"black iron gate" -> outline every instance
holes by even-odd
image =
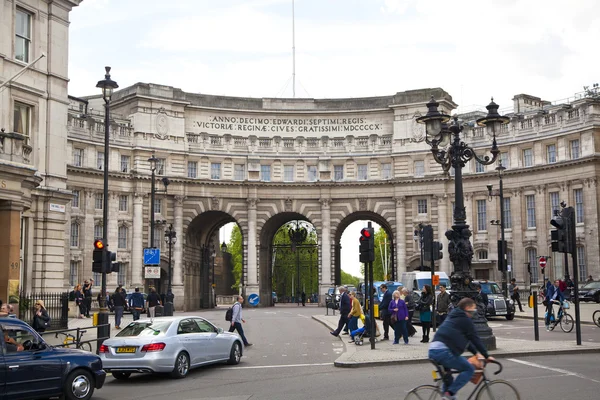
[[[68,292],[56,293],[28,293],[20,292],[18,308],[19,310],[18,318],[32,325],[35,312],[35,301],[42,300],[51,320],[49,329],[68,329]]]

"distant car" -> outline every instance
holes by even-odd
[[[233,333],[225,332],[204,318],[193,316],[179,316],[175,317],[161,317],[134,321],[122,329],[115,337],[105,340],[99,351],[104,370],[111,373],[115,379],[123,380],[128,378],[133,373],[170,373],[173,378],[184,378],[192,368],[208,364],[226,362],[232,365],[238,364],[242,356],[242,343],[239,337]]]
[[[276,292],[273,291],[272,294],[273,303],[277,303],[278,302],[278,298]]]
[[[579,290],[579,299],[587,302],[591,301],[595,301],[596,303],[600,303],[600,281],[594,281],[586,284]]]
[[[100,389],[104,383],[106,374],[102,367],[102,362],[97,355],[81,350],[66,348],[55,348],[45,342],[42,337],[23,321],[13,318],[0,318],[0,385],[0,399],[7,400],[20,400],[44,398],[63,396],[68,400],[87,400],[91,398],[95,389]],[[11,338],[10,343],[5,342],[5,337]]]
[[[514,320],[515,310],[514,301],[505,297],[500,287],[496,282],[487,280],[476,280],[472,282],[481,285],[482,292],[486,294],[488,298],[488,302],[486,310],[486,317],[497,317],[501,316],[506,318],[508,320]]]

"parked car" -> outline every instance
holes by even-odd
[[[102,367],[102,362],[97,355],[81,350],[66,348],[55,348],[45,342],[41,336],[26,323],[14,318],[0,318],[0,389],[0,399],[7,400],[20,400],[44,398],[63,396],[68,400],[87,400],[91,398],[95,389],[100,389],[104,383],[106,374]]]
[[[486,294],[488,298],[488,302],[486,310],[486,317],[496,317],[500,316],[504,317],[508,320],[514,320],[515,310],[514,301],[506,297],[497,283],[493,281],[485,280],[475,280],[474,283],[481,285],[482,292]]]
[[[115,379],[123,380],[128,378],[133,373],[170,373],[173,378],[184,378],[192,368],[208,364],[226,362],[232,365],[238,364],[242,356],[242,343],[239,337],[233,333],[225,332],[204,318],[193,316],[179,316],[175,317],[159,317],[152,320],[148,319],[134,321],[122,329],[115,337],[105,340],[99,351],[104,370],[111,373]]]
[[[600,303],[600,281],[594,281],[586,284],[579,290],[579,299],[586,302],[591,301],[595,301],[596,303]]]

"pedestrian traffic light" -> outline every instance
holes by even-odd
[[[443,251],[443,245],[441,242],[435,241],[433,243],[433,253],[434,261],[437,260],[443,259],[443,254],[442,249]]]
[[[360,245],[359,249],[360,255],[359,259],[361,263],[373,262],[375,258],[374,253],[374,229],[371,227],[361,229]]]
[[[108,274],[110,274],[113,270],[113,264],[116,260],[116,253],[114,252],[106,251],[106,258],[104,272]],[[117,269],[116,273],[117,271],[118,273],[118,267],[116,267]],[[117,264],[119,263],[114,263]]]
[[[93,259],[92,272],[100,273],[103,272],[103,256],[106,249],[102,240],[95,240],[94,243],[93,255]]]
[[[433,229],[431,225],[426,225],[422,227],[423,243],[423,252],[424,258],[423,256],[424,261],[431,261],[431,253],[433,249]]]

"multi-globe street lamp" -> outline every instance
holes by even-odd
[[[477,125],[487,127],[489,133],[492,137],[491,157],[487,156],[479,157],[472,148],[461,139],[460,135],[464,128],[456,115],[448,125],[451,117],[438,111],[439,103],[432,97],[427,104],[428,110],[427,115],[417,118],[416,122],[426,124],[426,143],[431,146],[431,151],[435,160],[447,174],[450,168],[454,168],[455,192],[455,200],[452,229],[448,230],[445,234],[449,241],[448,251],[450,260],[453,264],[453,272],[451,276],[451,299],[455,305],[461,299],[467,297],[477,299],[477,292],[476,287],[472,282],[472,278],[470,270],[473,256],[473,248],[470,241],[471,232],[466,221],[466,213],[463,190],[462,169],[470,160],[474,159],[483,165],[489,165],[495,162],[500,152],[497,145],[496,135],[499,131],[500,126],[509,122],[509,118],[498,114],[499,106],[492,101],[487,107],[488,113],[485,117],[477,120]],[[479,314],[474,322],[481,338],[489,349],[494,349],[496,345],[494,336],[486,321],[483,310],[485,306],[478,301]]]
[[[150,217],[150,246],[155,248],[155,193],[167,193],[168,185],[170,184],[170,180],[166,177],[162,177],[162,182],[164,186],[164,190],[157,190],[155,183],[156,170],[158,165],[159,159],[155,157],[154,153],[152,153],[151,158],[147,159],[150,164],[151,174],[151,194]]]
[[[108,188],[109,147],[110,134],[109,132],[110,124],[110,102],[114,89],[118,89],[118,84],[111,79],[110,73],[111,67],[105,66],[105,79],[98,81],[96,87],[102,89],[102,94],[105,104],[104,142],[103,191],[103,241],[104,245],[103,260],[103,266],[101,282],[101,291],[102,295],[99,298],[98,333],[97,331],[98,338],[107,338],[110,334],[108,323],[108,313],[106,301],[106,282],[107,266],[111,262],[107,258],[108,253],[107,249],[108,245],[108,201],[109,197]],[[102,340],[100,339],[99,346]]]
[[[498,267],[502,275],[502,290],[507,299],[510,298],[508,291],[508,284],[507,286],[508,278],[507,261],[506,257],[507,251],[505,237],[504,199],[503,186],[503,173],[506,169],[502,164],[501,159],[497,168],[499,179],[499,192],[496,194],[492,193],[493,185],[487,185],[489,200],[493,197],[499,197],[500,201],[500,219],[491,221],[492,225],[500,226],[501,234],[501,239],[498,243]]]
[[[168,316],[172,316],[174,312],[173,300],[174,298],[172,290],[172,246],[177,242],[176,232],[173,228],[173,226],[171,223],[168,228],[165,232],[165,241],[168,245],[168,283],[165,306],[163,315]]]

